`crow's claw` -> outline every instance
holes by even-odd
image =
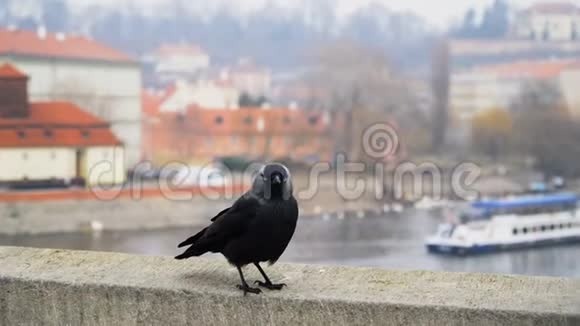
[[[257,280],[253,283],[257,284],[262,287],[266,288],[270,290],[281,290],[284,286],[288,286],[284,283],[276,284],[269,282],[268,283]]]
[[[244,293],[244,297],[247,293],[251,293],[258,294],[262,292],[261,289],[257,288],[254,288],[250,287],[246,284],[247,285],[237,285],[237,288],[243,291]]]

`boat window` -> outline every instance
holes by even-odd
[[[572,224],[570,221],[568,224],[568,228],[572,228]]]
[[[513,236],[514,235],[517,235],[518,233],[518,231],[515,227],[512,231]]]
[[[527,234],[528,231],[526,227],[523,228],[523,233],[526,234]]]
[[[546,227],[547,226],[543,225],[542,224],[541,229],[542,232],[546,231]]]
[[[556,227],[552,224],[551,226],[550,224],[550,230],[554,230],[555,228]]]

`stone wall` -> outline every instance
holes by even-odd
[[[580,325],[580,279],[415,271],[389,271],[380,269],[281,264],[264,268],[273,280],[288,283],[282,291],[266,291],[261,294],[244,296],[235,286],[239,281],[237,271],[223,260],[203,258],[177,261],[169,257],[137,256],[124,254],[10,247],[0,247],[0,325],[280,325]],[[246,277],[250,282],[260,278],[255,268],[247,266]]]

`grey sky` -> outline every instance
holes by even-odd
[[[335,0],[337,5],[337,11],[341,14],[345,14],[360,7],[373,2],[381,3],[394,10],[408,10],[426,18],[431,23],[441,27],[448,25],[450,22],[459,20],[467,9],[471,7],[475,7],[480,9],[494,0]],[[219,3],[228,3],[228,6],[237,7],[238,11],[244,12],[261,6],[268,1],[273,1],[283,6],[292,7],[298,6],[307,1],[317,1],[315,0],[212,0],[208,2],[207,0],[190,0],[192,5],[198,7],[210,6]],[[126,2],[131,1],[140,5],[161,4],[164,2],[170,2],[175,0],[68,0],[74,4],[83,3],[104,3],[117,5],[121,2]],[[507,0],[516,7],[521,8],[538,2],[540,0]],[[571,1],[579,4],[580,0]]]

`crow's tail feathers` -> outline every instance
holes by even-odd
[[[178,248],[185,247],[183,246],[191,245],[186,251],[181,254],[174,258],[179,260],[188,258],[194,256],[199,256],[208,251],[203,244],[198,243],[199,241],[206,231],[206,228],[182,242],[178,246]]]
[[[211,250],[203,243],[196,243],[194,244],[193,244],[188,248],[181,254],[174,258],[179,260],[184,259],[195,256],[199,256]]]
[[[185,240],[178,245],[178,248],[193,244],[203,236],[207,229],[208,228],[204,228],[203,230]]]

